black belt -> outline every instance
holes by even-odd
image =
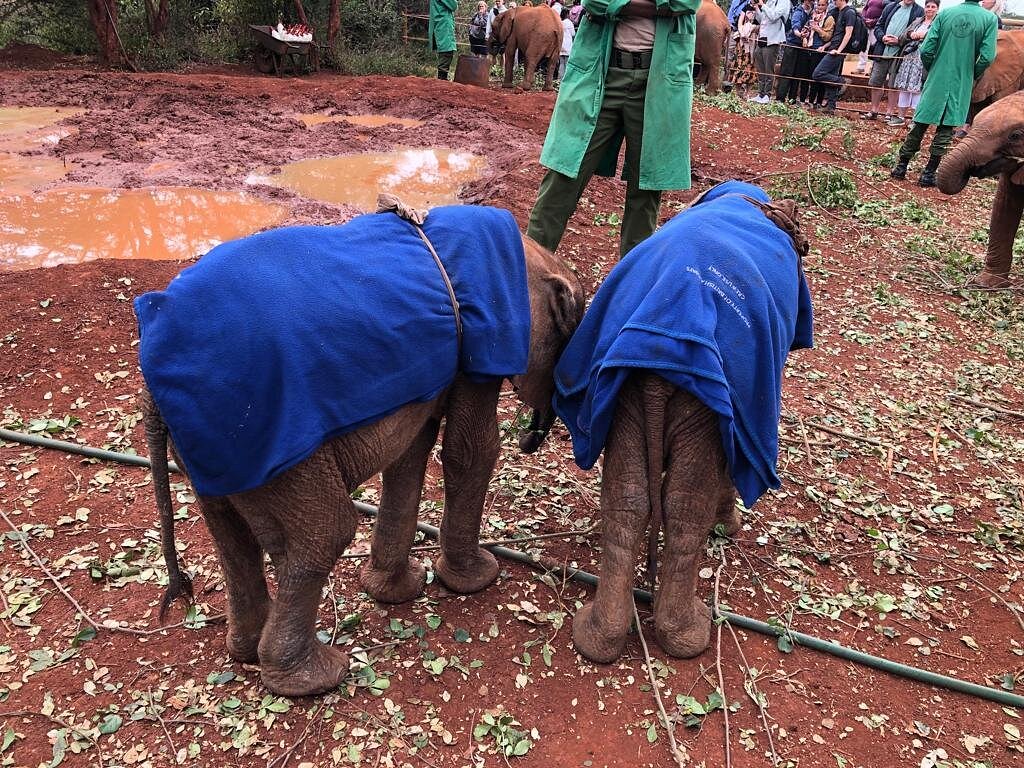
[[[636,51],[627,51],[616,48],[613,48],[609,67],[621,69],[649,69],[651,62],[652,54],[652,50]]]

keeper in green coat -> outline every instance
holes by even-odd
[[[626,145],[623,177],[626,181],[625,208],[620,237],[620,257],[656,230],[662,190],[690,189],[690,129],[695,41],[695,14],[701,0],[583,0],[584,15],[574,40],[539,161],[548,169],[530,215],[527,235],[554,252],[592,174],[614,176],[623,139]]]
[[[979,5],[977,0],[965,0],[962,4],[942,11],[935,17],[920,48],[921,61],[927,72],[919,103],[914,113],[912,127],[900,148],[898,162],[891,172],[891,178],[905,180],[909,163],[918,152],[928,125],[937,126],[929,149],[930,158],[922,172],[918,184],[923,187],[935,187],[935,173],[941,159],[949,149],[954,128],[966,122],[974,83],[994,60],[996,54],[997,16]]]
[[[430,50],[437,50],[437,79],[447,80],[450,68],[456,49],[455,26],[454,14],[457,8],[458,0],[430,0],[429,11],[428,34]]]

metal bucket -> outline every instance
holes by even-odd
[[[488,56],[472,55],[459,55],[456,64],[454,76],[454,82],[488,88],[490,69],[490,60]]]

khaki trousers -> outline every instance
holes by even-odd
[[[583,192],[616,134],[624,131],[626,144],[625,161],[626,191],[624,213],[620,236],[620,257],[653,233],[657,226],[661,195],[661,190],[640,190],[639,185],[641,148],[643,137],[644,108],[648,69],[621,69],[610,67],[607,71],[604,97],[595,128],[576,177],[570,177],[549,169],[540,185],[537,200],[531,212],[526,234],[553,252],[560,242],[569,219],[575,210]]]

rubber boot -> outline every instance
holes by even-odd
[[[891,170],[890,177],[896,180],[905,180],[908,169],[909,159],[900,158],[896,166]]]
[[[440,67],[437,71],[437,78],[441,80],[448,80],[449,73],[447,69],[440,69]]]
[[[922,187],[936,187],[936,171],[940,162],[941,158],[934,157],[930,157],[926,166],[923,170],[918,181],[918,185]]]

